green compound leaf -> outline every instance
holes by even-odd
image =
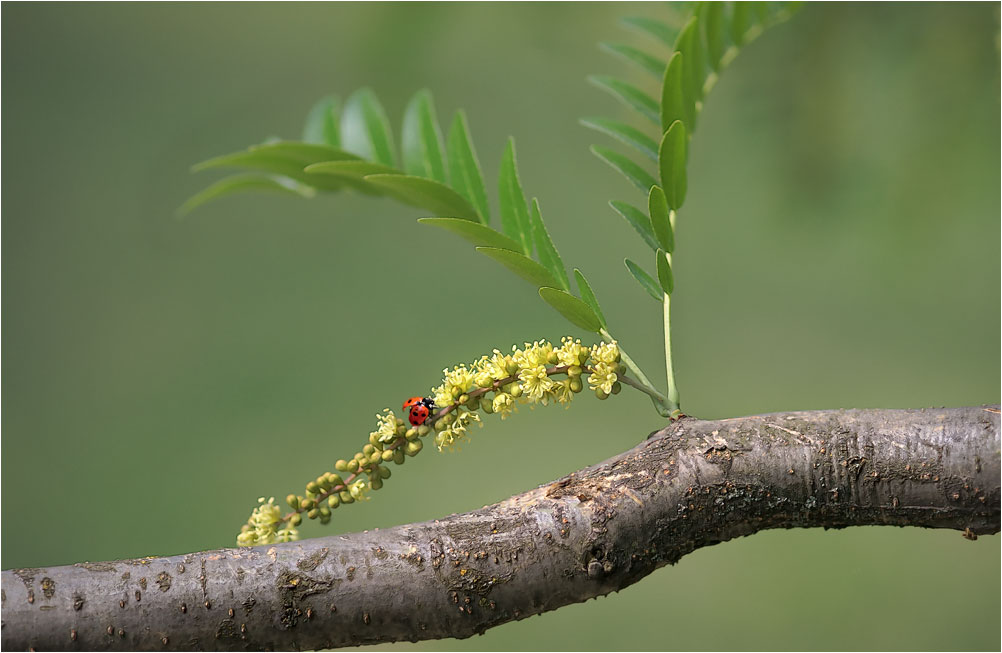
[[[502,230],[508,236],[520,242],[522,246],[522,252],[527,255],[531,255],[531,230],[525,196],[518,176],[514,142],[510,137],[502,159],[499,177],[499,203],[501,216]]]
[[[592,310],[599,321],[601,327],[606,328],[607,324],[596,297],[590,285],[580,270],[575,267],[574,271],[577,287],[582,299]]]
[[[338,126],[340,118],[340,99],[335,95],[328,95],[316,103],[308,113],[303,132],[303,141],[309,143],[324,144],[335,148],[340,147],[340,136]]]
[[[217,157],[193,166],[192,171],[223,167],[243,168],[281,175],[322,190],[337,190],[344,187],[343,181],[333,178],[326,178],[305,173],[304,168],[311,164],[323,161],[344,160],[357,160],[355,155],[329,146],[291,141],[278,141],[276,142],[252,146],[246,150]]]
[[[519,276],[537,287],[557,287],[559,283],[550,271],[535,261],[517,252],[505,249],[481,246],[475,249],[500,263]]]
[[[199,206],[209,201],[230,195],[251,191],[258,191],[275,192],[309,198],[315,194],[312,188],[297,183],[291,180],[254,174],[243,174],[226,177],[220,180],[188,199],[178,210],[178,215],[186,215]]]
[[[659,165],[661,181],[661,186],[664,191],[669,207],[677,211],[684,202],[687,188],[686,164],[687,154],[687,137],[685,125],[679,121],[675,121],[664,135],[659,150]]]
[[[627,145],[631,146],[656,162],[658,145],[654,140],[638,129],[617,121],[600,118],[585,118],[580,120],[580,124],[608,135]]]
[[[442,136],[436,119],[430,92],[424,89],[417,92],[410,101],[405,110],[401,137],[404,169],[409,175],[429,178],[444,184],[447,183],[446,172],[443,155]]]
[[[624,26],[632,28],[645,33],[660,41],[664,44],[670,46],[674,45],[676,39],[678,34],[678,29],[672,27],[657,20],[645,17],[625,17],[620,21]]]
[[[560,289],[549,287],[541,287],[538,291],[541,298],[549,304],[574,325],[591,332],[598,333],[602,327],[602,322],[587,303]]]
[[[648,245],[653,250],[657,250],[660,246],[652,230],[651,224],[648,218],[642,211],[631,205],[625,202],[614,200],[609,203],[611,207],[625,219],[632,226]]]
[[[675,52],[672,56],[665,71],[662,89],[661,114],[660,113],[662,131],[666,130],[675,120],[680,120],[687,124],[691,124],[695,111],[695,98],[686,95],[683,84],[684,56],[681,52]]]
[[[665,62],[638,49],[630,46],[620,44],[608,43],[600,43],[600,47],[628,61],[636,64],[659,79],[663,76],[665,66]]]
[[[648,294],[657,301],[661,302],[663,299],[663,294],[659,284],[647,273],[635,263],[627,257],[624,261],[628,269],[635,279]]]
[[[434,214],[461,218],[474,221],[480,221],[476,211],[463,197],[447,186],[433,180],[420,177],[396,174],[376,174],[365,176],[364,180],[381,191],[407,204],[428,210]]]
[[[489,227],[477,222],[464,219],[447,217],[418,218],[419,223],[440,227],[457,235],[467,240],[477,247],[483,246],[517,252],[521,251],[520,244]]]
[[[673,275],[671,269],[670,264],[664,251],[659,249],[656,255],[656,262],[658,278],[660,286],[664,293],[669,295],[673,292],[674,284]]]
[[[635,109],[655,124],[659,124],[659,109],[658,102],[632,85],[614,78],[605,76],[592,76],[587,79],[598,87],[610,93],[626,105]]]
[[[560,282],[559,287],[569,291],[569,282],[563,262],[550,237],[543,222],[537,199],[533,198],[531,203],[530,216],[531,229],[538,259]]]
[[[362,158],[393,167],[397,166],[390,124],[384,109],[371,89],[365,88],[356,91],[346,101],[342,112],[340,134],[342,146],[345,150],[357,154]]]
[[[597,156],[623,175],[632,183],[645,193],[649,191],[650,187],[657,184],[653,176],[629,158],[610,149],[598,146],[591,146],[591,151]]]
[[[489,224],[489,210],[485,186],[479,162],[472,144],[465,113],[460,109],[455,115],[450,128],[447,142],[449,175],[452,187],[463,196],[475,207],[482,223]]]
[[[721,3],[712,3],[705,3],[704,25],[707,47],[707,53],[708,61],[713,70],[718,71],[720,62],[727,47],[728,31],[726,20],[725,5]]]
[[[670,221],[669,209],[665,195],[661,187],[653,186],[650,191],[648,204],[650,219],[653,231],[661,248],[670,253],[674,251],[674,236]]]

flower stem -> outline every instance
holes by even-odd
[[[675,418],[681,415],[679,400],[679,392],[675,380],[671,349],[670,318],[670,296],[666,293],[663,298],[664,331],[667,386],[668,390],[667,395],[668,408],[670,412],[670,417]]]
[[[622,380],[631,386],[646,393],[651,397],[657,411],[664,417],[669,417],[671,413],[671,408],[669,405],[669,399],[657,389],[634,361],[629,356],[621,346],[618,346],[623,364],[636,376],[637,382],[627,382],[625,378]],[[604,328],[599,331],[603,337],[611,341],[616,339]]]

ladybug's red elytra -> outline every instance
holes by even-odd
[[[404,402],[403,409],[410,409],[409,414],[409,421],[412,426],[419,426],[425,423],[431,413],[436,408],[433,399],[420,397],[411,397]]]

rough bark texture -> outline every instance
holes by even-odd
[[[1000,451],[998,406],[950,409],[811,411],[708,421],[685,418],[615,458],[481,510],[424,523],[278,545],[38,569],[19,569],[2,572],[2,645],[5,650],[305,649],[473,635],[491,627],[621,589],[695,549],[770,528],[867,525],[922,526],[963,530],[969,538],[1000,531]]]

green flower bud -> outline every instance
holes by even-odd
[[[385,452],[374,451],[370,456],[368,460],[369,464],[373,464],[377,463],[381,460],[382,456]]]
[[[615,395],[619,394],[622,388],[621,382],[617,381],[612,385],[611,392],[611,394]]]
[[[291,494],[286,497],[287,504],[294,510],[298,510],[299,506],[299,498],[296,494]]]
[[[314,507],[315,503],[314,499],[308,498],[301,498],[300,501],[300,510],[308,510]]]
[[[378,472],[379,476],[383,479],[388,479],[391,475],[391,469],[384,467],[379,467]]]
[[[418,439],[418,432],[416,428],[410,428],[405,435],[405,437],[408,441],[412,441]]]
[[[320,490],[325,491],[329,490],[330,486],[327,480],[326,475],[320,475],[315,481],[315,482]]]
[[[397,449],[393,451],[393,462],[399,465],[404,463],[404,453],[401,449]]]
[[[369,444],[368,444],[363,447],[362,452],[367,456],[371,455],[375,449],[373,445]]]
[[[308,518],[312,520],[312,519],[316,519],[320,514],[320,510],[315,508],[310,510],[307,514]]]
[[[580,377],[575,377],[570,379],[569,386],[570,390],[575,393],[581,392],[583,388],[583,384]]]
[[[397,417],[396,422],[397,426],[402,426],[404,423],[402,419],[398,418]]]
[[[615,370],[618,376],[625,376],[627,372],[627,369],[625,365],[622,364],[618,364]]]
[[[607,399],[609,395],[602,390],[601,388],[596,388],[595,391],[596,396],[599,400],[603,400]]]
[[[511,389],[509,393],[513,398],[517,398],[521,396],[523,392],[521,385],[517,383],[511,383]]]
[[[295,512],[290,518],[289,522],[292,527],[298,527],[302,522],[302,518],[301,514]]]
[[[493,401],[485,395],[480,397],[480,408],[487,414],[493,414]]]
[[[413,456],[420,452],[423,447],[423,443],[420,441],[415,441],[413,442],[409,442],[405,445],[404,449],[404,453],[409,456]]]
[[[407,427],[403,426],[398,426],[396,430],[396,434],[398,437],[402,437],[406,434]]]
[[[515,375],[518,371],[518,365],[513,359],[506,364],[506,370],[509,375]]]
[[[567,373],[568,377],[572,378],[579,377],[583,371],[581,366],[577,365],[572,365],[567,369]]]
[[[369,480],[369,485],[372,490],[378,490],[382,488],[383,484],[382,479],[377,476]]]
[[[480,397],[472,397],[466,402],[466,406],[468,410],[475,411],[480,405]]]
[[[469,395],[464,393],[459,396],[457,403],[464,404],[468,402],[469,400]]]
[[[329,507],[326,505],[321,505],[319,509],[321,516],[325,516],[329,517],[331,515],[331,511]]]
[[[317,494],[319,489],[317,483],[314,481],[310,481],[312,482],[307,483],[306,488],[307,493],[313,494]]]
[[[350,491],[344,490],[339,493],[341,503],[349,504],[354,502],[354,497],[352,497]]]
[[[335,464],[335,470],[342,472],[348,471],[348,462],[343,459],[339,459]]]
[[[394,450],[384,450],[381,455],[382,461],[388,462],[393,460],[394,454]]]
[[[420,437],[423,437],[429,434],[431,430],[428,426],[423,424],[424,425],[419,426],[417,430]]]
[[[436,431],[442,431],[447,428],[447,424],[444,419],[445,418],[440,418],[435,422],[434,427]]]
[[[357,460],[361,461],[365,459],[366,457],[365,453],[360,452],[356,452],[354,455],[354,459]]]
[[[353,460],[348,462],[347,467],[347,471],[352,473],[356,472],[359,468],[359,464],[357,459],[353,459]]]
[[[344,482],[341,476],[337,474],[332,474],[331,477],[332,485],[335,486],[342,484]]]
[[[377,434],[373,433],[369,435],[369,444],[373,446],[376,446],[379,441],[378,436]]]
[[[323,524],[328,524],[331,520],[331,516],[329,512],[326,515],[322,513],[321,512],[320,519],[320,523]]]
[[[340,504],[340,497],[336,494],[332,494],[328,499],[328,507],[336,509]]]

